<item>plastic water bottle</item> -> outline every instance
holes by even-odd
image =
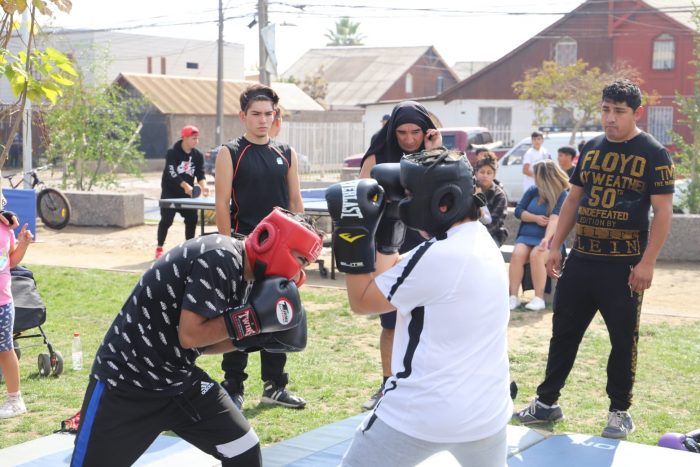
[[[79,332],[74,332],[73,336],[72,349],[72,370],[81,370],[83,366],[83,355],[80,336]]]

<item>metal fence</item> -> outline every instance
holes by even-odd
[[[290,144],[299,155],[304,155],[308,158],[309,166],[308,171],[326,176],[341,173],[343,159],[348,156],[365,151],[366,147],[364,140],[364,125],[360,122],[291,122],[283,123],[281,134],[275,139]]]
[[[502,141],[504,147],[512,147],[514,143],[513,139],[511,135],[511,125],[496,125],[488,128],[491,133],[494,141]]]

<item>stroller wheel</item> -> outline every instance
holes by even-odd
[[[62,355],[59,351],[54,351],[53,358],[50,359],[51,367],[51,371],[54,376],[59,376],[63,371],[63,363],[64,363]]]
[[[49,354],[42,353],[38,355],[38,367],[40,376],[48,376],[51,372],[52,368],[51,367],[51,360]]]

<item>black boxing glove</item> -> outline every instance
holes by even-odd
[[[263,333],[275,332],[292,328],[298,325],[302,320],[301,303],[298,290],[294,281],[280,277],[271,277],[260,281],[256,281],[252,288],[249,300],[247,304],[224,311],[223,318],[230,338],[236,341]]]
[[[361,179],[334,184],[328,187],[325,194],[329,212],[334,224],[332,243],[337,269],[342,272],[353,274],[369,273],[375,271],[375,233],[384,205],[384,191],[377,181],[372,179]]]
[[[272,353],[298,352],[305,349],[307,341],[307,323],[305,310],[303,304],[300,310],[301,320],[298,325],[290,329],[274,332],[261,334],[245,338],[235,342],[235,347],[239,350],[244,351],[249,353],[261,350],[265,350]]]
[[[375,236],[377,251],[383,254],[393,254],[398,252],[405,239],[406,227],[404,223],[400,220],[398,203],[405,197],[405,191],[400,182],[400,163],[382,163],[374,166],[371,170],[371,177],[377,180],[384,190],[386,203],[383,215],[379,223]]]

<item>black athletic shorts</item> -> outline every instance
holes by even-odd
[[[183,393],[176,396],[159,396],[154,393],[143,393],[127,392],[107,387],[106,383],[91,379],[82,405],[81,418],[71,463],[71,467],[86,466],[121,466],[132,465],[148,448],[161,432],[170,430],[198,448],[222,461],[222,466],[262,466],[259,438],[226,392],[201,369],[195,368],[195,384]]]

